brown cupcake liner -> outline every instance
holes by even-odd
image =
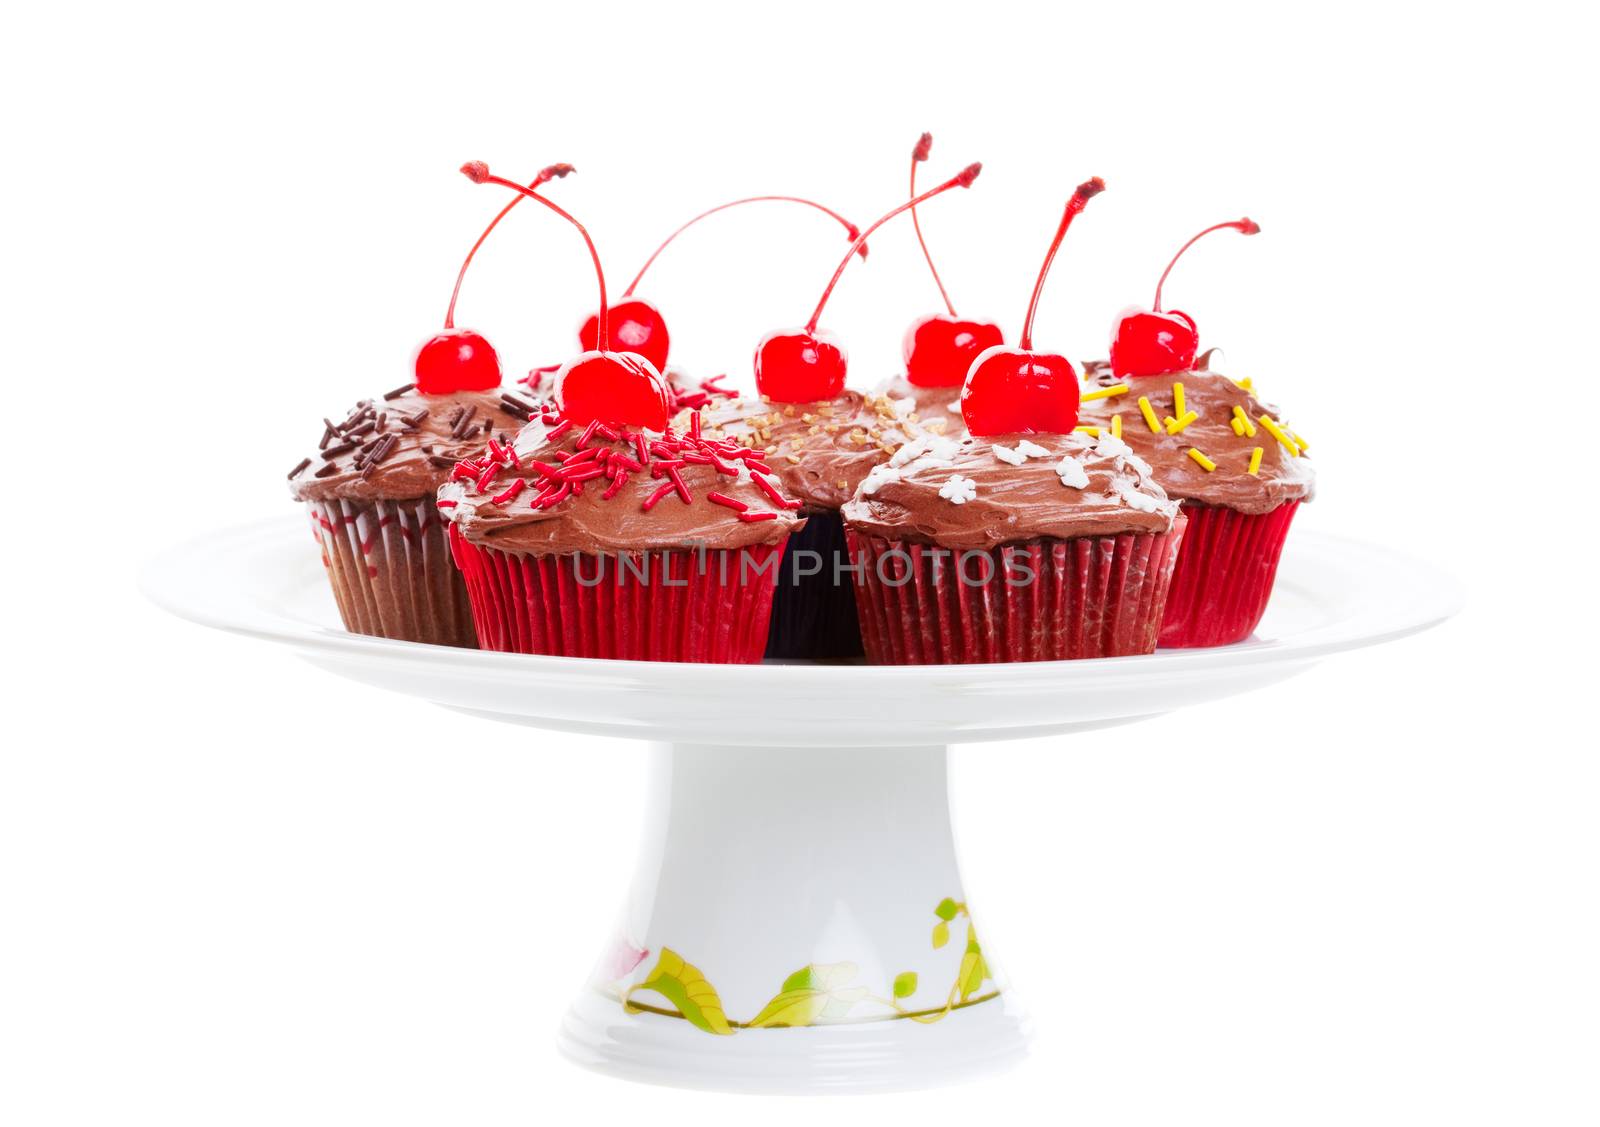
[[[1154,651],[1183,527],[1182,517],[1168,533],[1070,539],[1037,539],[990,550],[951,551],[868,536],[847,528],[863,639],[868,660],[876,664],[929,664],[1045,661],[1144,654]]]
[[[432,496],[411,499],[368,501],[331,500],[306,502],[310,518],[344,626],[351,632],[413,642],[477,648],[467,591],[452,561],[446,532]]]
[[[1182,512],[1188,517],[1188,528],[1179,551],[1160,637],[1162,647],[1206,647],[1230,644],[1247,638],[1260,622],[1271,594],[1282,549],[1299,502],[1293,500],[1257,516],[1225,508],[1184,502]]]
[[[783,544],[703,552],[676,550],[604,556],[580,554],[533,556],[473,545],[452,526],[450,536],[455,559],[464,577],[482,649],[507,652],[610,659],[715,663],[755,663],[762,659]]]

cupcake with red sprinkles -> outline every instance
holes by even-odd
[[[688,412],[681,430],[669,425],[671,398],[667,382],[647,357],[612,350],[604,276],[592,243],[580,225],[594,262],[600,295],[595,347],[563,365],[553,380],[554,402],[508,443],[496,441],[454,467],[438,494],[437,507],[449,522],[451,548],[467,588],[480,645],[488,650],[610,659],[730,663],[759,661],[764,650],[773,588],[786,539],[805,524],[797,502],[785,495],[761,451],[705,434],[698,411]],[[474,179],[526,193],[526,189],[479,166]]]
[[[455,326],[454,317],[462,282],[477,250],[510,210],[509,204],[485,228],[462,263],[441,332],[422,344],[414,361],[414,381],[360,402],[343,415],[324,419],[316,449],[297,463],[288,476],[292,496],[305,504],[342,620],[351,632],[421,643],[474,647],[476,642],[466,590],[451,561],[445,530],[433,500],[458,461],[491,440],[504,443],[542,410],[542,400],[525,388],[503,387],[499,357],[483,334]],[[550,206],[536,190],[573,170],[568,164],[548,166],[529,184],[529,195]]]

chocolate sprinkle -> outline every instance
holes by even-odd
[[[321,478],[326,477],[338,471],[337,464],[330,461],[317,470],[313,476],[317,478]]]
[[[311,465],[311,458],[303,458],[287,476],[291,480],[301,473]]]
[[[385,393],[382,397],[384,401],[389,401],[398,398],[414,389],[415,383],[409,383]]]
[[[357,443],[347,441],[333,447],[327,449],[322,452],[322,458],[326,461],[330,462],[334,459],[357,449]]]

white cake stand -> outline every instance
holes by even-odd
[[[531,657],[401,643],[344,633],[301,518],[286,518],[207,536],[169,551],[146,568],[143,587],[159,605],[192,621],[281,643],[333,673],[484,717],[549,729],[645,739],[656,745],[643,844],[615,938],[563,1023],[561,1048],[581,1064],[630,1079],[727,1090],[780,1091],[885,1090],[948,1083],[1009,1065],[1024,1054],[1030,1026],[979,939],[957,863],[947,803],[947,745],[1070,732],[1119,724],[1252,690],[1297,674],[1331,654],[1398,638],[1441,622],[1460,606],[1452,578],[1400,552],[1300,530],[1290,537],[1271,608],[1255,639],[1231,647],[1077,662],[902,668],[812,664],[717,666]]]

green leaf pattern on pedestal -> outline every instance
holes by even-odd
[[[669,948],[662,948],[657,962],[644,980],[628,988],[620,997],[626,1009],[670,1013],[632,1002],[635,992],[652,991],[671,1003],[677,1015],[710,1034],[729,1035],[740,1029],[791,1028],[863,1020],[851,1012],[863,1002],[880,1008],[872,1017],[907,1018],[924,1024],[939,1021],[956,1008],[994,997],[998,992],[979,994],[990,973],[965,902],[946,897],[932,910],[937,920],[932,932],[932,947],[937,950],[949,944],[951,923],[966,918],[966,941],[954,982],[940,1008],[910,1010],[903,1002],[918,991],[918,973],[905,970],[894,977],[887,997],[879,996],[855,981],[860,970],[856,963],[811,964],[790,974],[763,1008],[747,1022],[729,1021],[718,993],[701,971]]]

